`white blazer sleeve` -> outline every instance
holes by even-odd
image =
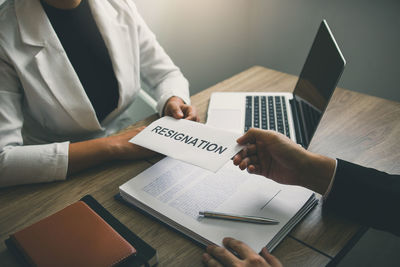
[[[165,104],[168,99],[173,96],[177,96],[183,99],[186,104],[190,104],[189,86],[188,82],[179,69],[172,61],[157,41],[154,35],[138,12],[132,1],[128,1],[132,8],[136,20],[138,24],[138,33],[140,49],[140,68],[141,78],[148,86],[154,90],[153,93],[157,101],[157,110],[161,116]]]
[[[0,187],[22,184],[31,183],[45,182],[65,179],[67,171],[69,142],[48,144],[44,145],[24,145],[21,131],[23,126],[22,101],[22,94],[21,85],[15,71],[11,65],[7,61],[0,47]]]

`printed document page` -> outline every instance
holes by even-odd
[[[233,237],[245,242],[256,251],[260,251],[262,247],[266,246],[277,234],[302,208],[313,195],[312,191],[301,187],[281,185],[271,180],[261,176],[248,174],[246,171],[242,171],[230,161],[216,173],[167,157],[124,184],[120,188],[120,192],[123,198],[173,227],[183,232],[203,244],[215,243],[221,246],[223,237]],[[200,217],[198,212],[207,210],[244,215],[267,217],[278,220],[280,224],[268,225],[224,220]],[[285,236],[282,235],[278,242]],[[292,224],[288,230],[296,224]]]

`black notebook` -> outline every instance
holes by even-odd
[[[130,230],[118,220],[90,195],[87,195],[80,200],[85,203],[95,212],[117,232],[128,242],[136,249],[136,255],[130,257],[128,261],[125,261],[117,266],[152,266],[156,265],[158,261],[157,254],[156,250],[144,241]],[[7,239],[5,243],[8,248],[17,258],[20,263],[24,266],[30,266],[30,265],[21,254],[21,252],[11,240]]]

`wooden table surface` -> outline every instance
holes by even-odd
[[[90,194],[123,223],[147,242],[157,249],[159,258],[159,266],[202,266],[201,257],[204,249],[178,233],[150,218],[116,201],[113,197],[118,191],[119,186],[158,161],[160,157],[144,161],[126,161],[112,162],[83,172],[66,181],[43,184],[27,185],[0,189],[0,266],[17,266],[16,262],[5,246],[4,241],[10,234],[47,216],[78,200],[86,194]],[[309,150],[382,170],[391,173],[400,173],[400,109],[400,103],[390,101],[342,89],[337,88],[310,145]],[[277,255],[285,266],[323,266],[330,262],[334,257],[342,254],[363,230],[361,226],[332,213],[321,210],[321,200],[319,205],[308,214],[272,252]],[[297,77],[259,66],[255,66],[192,96],[192,104],[197,107],[202,122],[206,121],[206,114],[210,93],[217,91],[293,91]],[[158,117],[154,115],[132,126],[146,125]]]

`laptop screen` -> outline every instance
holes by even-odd
[[[344,68],[346,62],[325,20],[323,20],[320,26],[298,80],[293,93],[295,101],[296,118],[298,124],[296,128],[301,129],[302,140],[303,145],[307,147],[314,133],[332,94],[336,87]]]

